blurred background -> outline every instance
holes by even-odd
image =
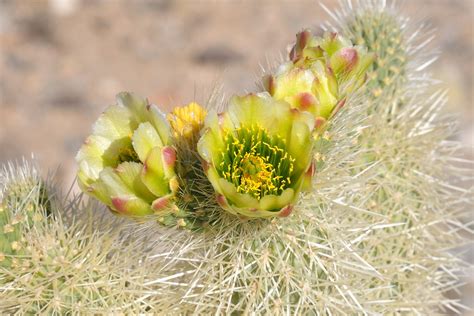
[[[180,1],[158,0],[154,1],[98,0],[0,0],[0,164],[6,161],[34,154],[43,170],[56,169],[59,165],[58,176],[66,188],[73,182],[75,175],[74,156],[100,113],[113,102],[116,93],[123,90],[136,92],[166,110],[195,100],[204,102],[217,84],[223,84],[226,95],[253,90],[260,67],[284,54],[287,45],[294,41],[296,32],[306,27],[316,28],[328,17],[315,0],[277,1]],[[474,146],[473,73],[473,36],[474,0],[418,0],[404,3],[404,10],[410,17],[423,18],[438,30],[434,44],[443,50],[440,59],[431,67],[434,77],[442,79],[449,90],[449,111],[459,113],[461,128],[460,138],[465,145]],[[473,300],[474,287],[466,285],[464,300]],[[337,0],[322,0],[328,8],[337,8]],[[467,150],[466,155],[474,157],[472,150]]]

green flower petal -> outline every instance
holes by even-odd
[[[147,107],[148,103],[146,99],[141,98],[131,93],[127,92],[122,92],[117,95],[116,100],[117,100],[117,104],[127,109],[131,113],[131,117],[132,129],[135,129],[142,122],[148,121],[148,114]]]
[[[279,203],[278,196],[276,195],[266,195],[260,200],[259,207],[262,210],[270,211],[279,209],[278,208]]]
[[[352,46],[352,45],[351,41],[341,36],[340,36],[336,33],[325,33],[323,39],[320,44],[321,48],[327,53],[329,57],[333,56],[337,51],[344,47],[348,47]]]
[[[82,191],[87,191],[91,184],[92,185],[94,182],[94,180],[89,177],[86,172],[87,172],[87,162],[83,162],[84,167],[83,165],[82,169],[80,166],[77,174],[77,178],[78,184],[79,186]]]
[[[278,198],[278,207],[282,207],[286,206],[294,201],[296,197],[296,191],[291,188],[287,188]]]
[[[148,202],[152,202],[156,198],[144,184],[141,179],[141,173],[143,168],[142,164],[134,162],[123,162],[113,171],[118,175],[125,185],[131,189],[137,196]]]
[[[110,207],[119,213],[131,215],[135,215],[152,214],[149,202],[144,201],[143,196],[148,195],[150,197],[146,191],[142,192],[142,198],[137,195],[136,187],[139,182],[139,175],[135,166],[124,163],[123,168],[118,170],[108,167],[101,171],[99,181],[106,189],[111,201]],[[101,191],[102,187],[100,185],[96,188],[103,194]]]
[[[203,134],[198,142],[197,147],[198,151],[201,156],[206,162],[216,164],[220,163],[220,156],[216,154],[225,147],[222,134],[220,126],[219,128],[218,116],[216,112],[212,111],[208,115],[205,122],[206,127]]]
[[[255,94],[250,94],[245,96],[236,96],[232,97],[229,103],[228,115],[234,126],[235,127],[241,126],[242,123],[249,126],[256,125],[261,125],[269,120],[274,121],[274,119],[272,116],[273,108],[264,106],[265,104],[265,99]]]
[[[82,173],[81,180],[85,183],[89,183],[95,181],[99,176],[100,171],[106,166],[112,165],[113,161],[111,158],[104,154],[107,148],[110,146],[111,142],[109,139],[99,136],[94,135],[90,135],[84,143],[76,156],[76,160],[79,164],[79,169]]]
[[[98,180],[88,187],[86,191],[87,193],[92,195],[105,204],[109,206],[111,206],[111,197],[108,190],[106,185],[102,181]]]
[[[333,75],[329,72],[328,73],[326,66],[319,61],[313,64],[312,70],[316,73],[315,79],[313,82],[313,92],[316,96],[319,101],[319,106],[317,107],[316,116],[320,116],[327,119],[330,115],[332,111],[337,103],[337,99],[334,93],[331,91],[334,90],[333,85],[333,80],[328,78]]]
[[[312,139],[311,131],[308,127],[306,123],[301,121],[295,121],[292,127],[291,133],[288,139],[288,151],[292,157],[296,157],[294,164],[295,166],[295,173],[298,174],[302,172],[307,169],[312,157],[311,153],[313,148],[311,139]]]
[[[335,53],[330,59],[330,64],[333,70],[337,74],[343,72],[347,73],[354,69],[359,59],[358,51],[353,47],[344,47]]]
[[[153,210],[151,208],[149,204],[138,198],[135,196],[131,195],[129,196],[116,196],[111,198],[111,202],[112,204],[111,208],[122,215],[141,216],[149,215],[153,214]]]
[[[364,54],[359,52],[360,57],[361,56],[357,65],[351,72],[345,76],[352,79],[353,84],[348,86],[346,89],[346,93],[350,93],[359,88],[366,80],[365,75],[368,68],[374,62],[375,58],[375,54],[369,53]],[[366,50],[361,50],[364,51]]]
[[[219,182],[219,186],[221,189],[223,194],[231,204],[237,207],[245,207],[253,209],[259,209],[259,201],[248,194],[238,193],[234,185],[226,180],[220,177]]]
[[[150,201],[154,199],[150,192],[143,184],[140,179],[140,173],[142,168],[141,164],[130,162],[124,162],[116,168],[107,167],[102,170],[98,183],[102,183],[107,189],[110,196],[131,195],[135,195],[140,198]]]
[[[316,167],[314,162],[311,162],[311,164],[304,174],[301,181],[301,190],[309,192],[312,188],[312,181]]]
[[[154,194],[157,196],[165,196],[171,192],[169,184],[169,178],[166,178],[163,161],[162,154],[162,147],[155,147],[151,149],[144,163],[143,169],[141,173],[141,178],[146,187]]]
[[[169,194],[169,195],[161,197],[156,199],[152,202],[151,207],[155,213],[158,213],[162,215],[166,213],[172,212],[172,210],[170,207],[171,202],[173,198],[173,194]]]
[[[129,110],[121,106],[114,105],[107,108],[107,110],[102,114],[94,125],[93,130],[93,134],[89,136],[84,144],[81,148],[76,157],[82,174],[80,181],[89,185],[98,178],[100,172],[104,167],[109,166],[115,167],[119,163],[122,156],[124,148],[131,149],[131,139],[132,131],[131,114]]]
[[[315,127],[315,119],[313,115],[308,112],[304,111],[291,111],[291,113],[293,117],[294,120],[305,124],[310,131],[314,131],[313,130]]]
[[[127,92],[122,92],[117,95],[117,103],[127,109],[131,114],[131,124],[132,129],[136,129],[140,123],[146,122],[150,122],[156,130],[164,144],[169,144],[170,128],[165,116],[156,105],[149,104],[147,100]]]
[[[262,209],[249,208],[243,207],[245,208],[239,208],[235,206],[232,206],[227,209],[230,213],[250,218],[269,218],[278,216],[279,217],[285,217],[289,215],[293,209],[293,204],[288,204],[278,210],[271,211]],[[296,194],[295,197],[296,199]]]
[[[221,189],[219,180],[221,179],[216,170],[214,167],[210,167],[206,173],[209,180],[215,189],[215,191],[221,194],[224,194],[224,191]]]
[[[293,202],[293,201],[296,197],[294,189],[288,188],[280,195],[279,196],[275,195],[267,195],[263,197],[260,201],[260,205],[259,209],[268,211],[277,212],[286,206]]]
[[[133,189],[127,186],[122,180],[119,175],[115,172],[113,168],[107,167],[101,171],[100,176],[100,180],[106,187],[109,193],[109,196],[129,195],[133,195]]]
[[[146,123],[141,123],[135,131],[133,135],[132,140],[133,147],[138,156],[143,163],[148,156],[152,148],[157,147],[163,147],[163,143],[159,135],[154,127],[148,122],[144,122]]]
[[[153,126],[157,132],[163,144],[165,145],[169,144],[170,138],[170,126],[167,120],[166,121],[166,116],[160,110],[157,106],[153,105],[149,105],[147,108],[148,112],[148,119],[149,121]]]
[[[272,79],[267,79],[267,89],[270,89],[274,98],[278,100],[283,100],[287,102],[294,108],[312,113],[315,116],[324,116],[326,119],[330,115],[332,110],[337,103],[338,83],[335,76],[330,69],[323,64],[320,60],[315,60],[305,67],[289,67],[284,65],[283,70],[279,70],[276,76]]]
[[[306,69],[296,68],[292,68],[289,72],[282,75],[276,77],[274,89],[273,97],[278,100],[284,100],[288,102],[292,107],[299,108],[300,104],[297,97],[298,94],[306,92],[311,93],[312,91],[312,84],[314,80],[314,75],[310,70]]]
[[[133,132],[131,124],[131,114],[129,110],[123,107],[115,105],[112,105],[107,108],[104,113],[102,113],[96,122],[93,127],[93,134],[99,136],[106,138],[112,141],[118,139],[125,137],[130,136]]]
[[[233,128],[236,128],[240,126],[260,126],[266,129],[271,134],[286,135],[291,129],[291,125],[292,119],[290,114],[291,108],[287,102],[281,101],[277,101],[269,95],[264,93],[265,94],[251,94],[244,96],[235,96],[231,99],[228,111],[224,117],[228,117],[233,124]]]

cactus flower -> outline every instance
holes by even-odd
[[[123,92],[117,95],[117,104],[107,108],[94,125],[92,134],[86,140],[76,157],[79,166],[78,177],[78,182],[83,191],[97,198],[107,205],[111,210],[120,214],[135,216],[146,215],[163,212],[169,208],[172,199],[178,188],[178,183],[174,168],[176,157],[176,151],[170,144],[170,128],[164,116],[160,111],[157,106],[149,104],[146,100],[132,94]]]
[[[167,118],[172,128],[174,137],[178,139],[183,139],[187,142],[192,142],[198,138],[199,133],[203,126],[205,117],[207,113],[205,109],[195,102],[192,102],[186,106],[180,107],[176,107],[172,112],[167,115]]]
[[[203,134],[198,144],[198,151],[204,161],[206,173],[217,194],[217,201],[222,208],[234,214],[246,217],[256,217],[289,216],[300,191],[309,187],[313,171],[311,155],[313,144],[312,134],[313,118],[309,113],[293,109],[287,102],[275,100],[265,93],[263,94],[251,94],[242,97],[236,96],[231,99],[227,112],[219,114],[213,112],[209,114],[206,120]]]
[[[345,97],[360,86],[365,81],[365,72],[374,59],[374,54],[368,54],[364,48],[352,45],[350,41],[334,33],[327,33],[323,38],[314,36],[308,29],[297,34],[297,40],[289,55],[290,61],[281,65],[274,74],[263,79],[265,88],[276,100],[285,100],[293,107],[312,113],[316,118],[318,123],[328,120],[335,111],[344,104]]]

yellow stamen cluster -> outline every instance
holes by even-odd
[[[293,164],[294,160],[286,151],[283,141],[277,137],[270,137],[263,128],[255,127],[245,127],[237,129],[234,133],[230,132],[224,137],[227,144],[226,150],[222,155],[222,159],[218,170],[224,178],[235,185],[239,193],[247,193],[258,199],[268,194],[279,194],[288,187],[291,182],[290,175],[293,171]]]
[[[174,132],[174,136],[179,138],[182,137],[186,139],[190,139],[199,135],[199,131],[202,129],[205,117],[207,113],[205,109],[198,104],[193,102],[183,107],[176,107],[172,112],[167,115],[167,118]]]
[[[238,192],[245,193],[249,193],[255,196],[261,196],[262,191],[272,191],[276,188],[272,181],[272,177],[275,171],[272,164],[268,163],[268,157],[264,157],[256,156],[255,153],[246,153],[242,159],[240,166],[233,176],[237,174],[241,174],[240,184],[237,188]]]

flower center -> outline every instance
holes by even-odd
[[[117,165],[119,165],[123,162],[140,162],[139,158],[132,145],[131,143],[129,146],[123,147],[119,149],[118,157],[118,161]]]
[[[140,162],[139,158],[133,147],[131,136],[125,138],[117,139],[111,143],[108,149],[104,153],[102,157],[107,165],[113,168],[118,166],[124,162]]]
[[[244,157],[243,157],[237,174],[241,176],[241,183],[237,188],[239,192],[245,192],[250,193],[255,196],[259,196],[259,192],[263,190],[270,190],[275,189],[275,187],[271,180],[275,170],[271,164],[267,162],[268,157],[263,158],[252,153],[245,153]]]
[[[260,200],[263,196],[270,194],[278,195],[290,185],[294,159],[289,155],[285,149],[285,144],[281,137],[275,136],[269,136],[266,130],[257,126],[243,127],[227,132],[224,137],[226,145],[226,150],[222,154],[222,160],[217,170],[221,177],[234,184],[238,192],[249,194]]]

